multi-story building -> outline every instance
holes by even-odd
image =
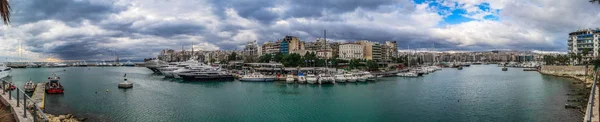
[[[280,44],[280,52],[284,54],[287,54],[296,50],[304,50],[304,42],[300,41],[297,37],[293,36],[285,36],[285,37]]]
[[[588,55],[583,56],[585,60],[598,56],[599,44],[598,38],[600,38],[600,28],[595,28],[597,29],[581,29],[574,32],[569,33],[568,43],[568,47],[569,53],[574,54],[582,54],[585,49],[589,50]]]
[[[372,42],[367,40],[361,40],[356,43],[359,43],[362,47],[363,45],[363,52],[364,56],[363,56],[366,60],[370,60],[381,61],[381,48],[380,44],[376,42]]]
[[[270,41],[267,41],[269,42],[265,42],[261,47],[262,47],[262,54],[275,54],[280,52],[280,48],[279,50],[280,41],[278,45],[278,43],[274,43]]]
[[[391,62],[393,58],[397,58],[398,54],[398,46],[396,41],[385,41],[385,43],[381,45],[382,49],[382,60],[384,60],[386,62]]]
[[[259,48],[259,47],[256,40],[249,42],[245,45],[244,51],[244,55],[247,56],[259,56],[260,51]]]
[[[358,43],[346,43],[344,44],[340,44],[339,47],[339,55],[338,53],[339,59],[345,60],[358,59],[364,59],[364,52],[363,54],[364,49],[362,45]]]

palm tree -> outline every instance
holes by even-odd
[[[8,0],[0,0],[0,15],[3,20],[4,24],[7,25],[10,23],[10,6]]]

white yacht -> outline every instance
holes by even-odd
[[[7,65],[3,63],[0,63],[0,79],[7,77],[11,75],[12,70],[9,66],[8,68]]]
[[[376,77],[369,72],[363,72],[363,76],[367,78],[366,80],[369,81],[375,81],[375,79]]]
[[[286,82],[289,83],[294,83],[295,79],[294,80],[294,75],[290,74],[286,76]]]
[[[269,76],[258,73],[250,73],[252,74],[247,74],[242,76],[242,78],[240,78],[240,81],[255,82],[270,82],[275,80],[277,78],[274,76]]]
[[[159,73],[161,72],[157,69],[164,65],[168,63],[165,62],[157,59],[153,59],[155,60],[152,60],[144,62],[144,64],[147,68],[151,70],[155,73]]]
[[[358,78],[356,79],[360,82],[366,82],[367,78],[364,74],[360,73],[357,73],[353,75]]]
[[[299,73],[298,76],[298,83],[306,83],[307,80],[305,75],[303,73]]]
[[[418,77],[418,74],[414,72],[404,72],[402,73],[398,73],[397,76],[404,77]]]
[[[338,82],[346,82],[346,79],[343,74],[338,74],[333,77],[335,77],[335,81]]]
[[[334,84],[335,82],[335,78],[330,75],[325,73],[322,73],[318,75],[318,83],[321,84],[326,84],[330,83]]]
[[[356,82],[357,81],[357,77],[351,74],[344,74],[344,76],[348,82]]]
[[[63,63],[56,63],[55,62],[54,67],[67,67],[67,64]]]
[[[306,77],[307,84],[308,83],[313,84],[317,83],[318,78],[313,74],[308,74]]]

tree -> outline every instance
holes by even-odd
[[[377,64],[378,63],[372,60],[369,60],[366,62],[367,70],[372,71],[377,71],[379,69],[379,65]]]
[[[259,58],[259,62],[266,63],[270,62],[270,60],[274,57],[270,54],[265,54]]]
[[[228,57],[228,61],[232,61],[237,60],[237,56],[236,52],[232,52]]]
[[[5,25],[8,25],[10,22],[10,6],[8,0],[0,0],[0,15],[2,18]]]
[[[283,58],[283,55],[281,53],[277,53],[273,56],[273,60],[276,62],[282,62]]]

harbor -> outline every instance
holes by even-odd
[[[65,89],[65,94],[46,94],[44,112],[55,115],[72,114],[77,117],[101,121],[239,121],[243,120],[256,121],[284,121],[288,120],[307,121],[366,121],[379,118],[383,121],[434,121],[438,120],[455,121],[463,121],[472,120],[491,121],[491,117],[483,117],[478,115],[494,116],[493,120],[502,121],[581,121],[583,116],[577,110],[564,108],[571,96],[565,95],[578,87],[571,84],[571,79],[542,75],[536,72],[527,72],[510,68],[508,72],[503,72],[495,65],[474,65],[462,70],[454,68],[446,68],[424,76],[414,78],[392,77],[381,77],[374,82],[337,83],[333,85],[317,85],[290,83],[284,81],[264,82],[241,82],[237,80],[225,82],[191,82],[175,78],[166,78],[144,67],[82,67],[13,69],[12,76],[6,79],[14,82],[16,86],[23,86],[28,80],[45,81],[54,73],[61,78],[61,83]],[[123,81],[123,74],[127,74],[127,80],[135,85],[130,89],[120,89],[116,86]],[[543,114],[542,116],[527,116],[510,114],[516,112],[533,112]],[[333,113],[328,115],[316,113],[314,111]],[[378,114],[383,112],[396,114]],[[437,108],[448,108],[442,111]],[[432,119],[428,116],[439,116]]]

